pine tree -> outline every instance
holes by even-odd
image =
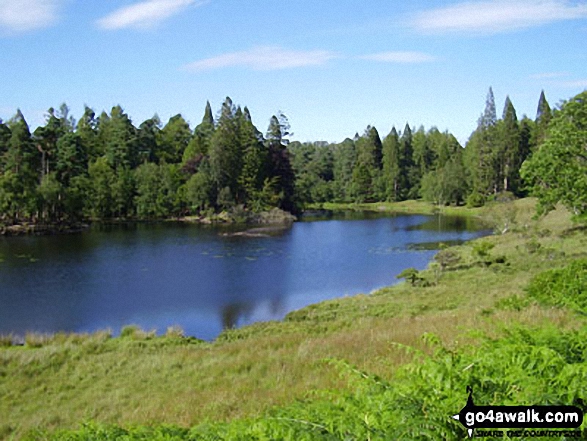
[[[103,147],[104,154],[112,168],[116,170],[123,168],[134,168],[138,163],[138,148],[137,143],[136,130],[127,114],[123,110],[119,105],[112,108],[110,116],[102,114],[99,120],[98,127],[98,135]]]
[[[236,116],[237,110],[228,96],[222,106],[222,107],[217,127],[211,140],[210,151],[210,158],[211,174],[215,184],[216,193],[220,196],[221,191],[222,193],[223,205],[227,205],[231,199],[235,203],[238,195],[238,179],[241,173],[242,167],[242,160],[243,154],[240,143],[238,122]]]
[[[415,166],[413,158],[413,139],[412,130],[407,122],[400,139],[399,172],[399,190],[400,200],[404,200],[410,197],[415,197],[412,190],[414,186],[414,170]]]
[[[192,138],[192,133],[188,123],[187,123],[180,113],[170,118],[162,130],[158,131],[157,142],[158,149],[156,155],[159,161],[171,164],[182,162],[181,161],[188,144]]]
[[[182,163],[185,164],[190,160],[194,158],[198,155],[203,156],[209,154],[212,135],[214,134],[215,127],[211,107],[209,101],[207,102],[202,122],[194,129],[194,134],[183,154]]]
[[[149,162],[158,162],[157,154],[159,150],[158,140],[160,139],[161,123],[159,116],[155,114],[152,118],[148,119],[141,123],[137,131],[137,157],[138,163],[143,164]]]
[[[544,91],[541,91],[538,104],[536,117],[535,122],[536,123],[533,143],[536,147],[540,145],[544,140],[547,134],[548,127],[553,116],[552,111],[546,99]]]
[[[351,187],[353,170],[357,161],[357,153],[355,143],[352,139],[348,138],[341,143],[333,146],[333,193],[337,201],[344,202],[351,202]]]
[[[260,206],[259,199],[260,192],[262,191],[265,179],[268,177],[269,155],[266,147],[263,142],[263,136],[253,124],[249,110],[246,106],[241,115],[239,123],[239,132],[240,142],[243,153],[243,163],[240,176],[238,181],[239,185],[239,200],[254,206],[257,210],[265,208]]]
[[[400,201],[400,143],[398,134],[394,126],[383,142],[383,176],[386,187],[386,199],[389,201]]]
[[[499,177],[501,178],[502,182],[501,190],[506,191],[512,191],[518,188],[519,184],[519,167],[521,166],[520,137],[519,125],[515,109],[508,95],[505,102],[502,121],[500,121],[499,130],[499,147],[497,150],[498,156],[497,160]]]
[[[380,178],[381,174],[382,158],[382,143],[375,127],[368,126],[365,131],[363,136],[356,141],[357,157],[357,162],[353,171],[353,195],[356,201],[373,201],[376,195],[376,184]]]
[[[269,156],[269,179],[266,183],[268,186],[273,188],[273,193],[278,196],[279,204],[279,208],[294,213],[296,209],[294,197],[295,193],[295,177],[288,150],[286,146],[288,142],[286,138],[289,134],[290,127],[286,117],[280,113],[279,117],[275,115],[271,117],[267,133],[266,140]]]
[[[467,144],[468,154],[468,164],[471,175],[471,185],[473,192],[472,199],[476,201],[471,205],[477,205],[483,202],[488,195],[497,192],[500,183],[497,163],[496,159],[498,156],[495,150],[498,143],[497,118],[496,113],[494,95],[491,87],[488,93],[484,112],[478,121],[478,126],[475,132],[471,136]]]
[[[34,145],[28,125],[21,111],[17,109],[17,113],[9,122],[10,136],[7,150],[4,156],[4,175],[2,181],[3,191],[10,200],[7,209],[7,213],[16,222],[25,218],[30,218],[35,214],[37,207],[37,199],[36,188],[39,182],[41,165],[39,152]]]
[[[85,106],[84,113],[77,125],[76,132],[80,138],[81,142],[88,154],[89,158],[93,160],[104,153],[101,147],[99,138],[98,137],[98,121],[95,116],[95,112],[87,106]]]

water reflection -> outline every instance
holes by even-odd
[[[84,233],[62,236],[0,238],[0,255],[4,260],[0,265],[0,333],[14,332],[21,334],[29,330],[46,332],[65,331],[88,332],[109,327],[116,332],[127,324],[137,324],[147,329],[158,328],[162,333],[170,325],[181,325],[187,334],[211,340],[225,328],[237,327],[260,320],[282,319],[290,310],[330,298],[370,291],[396,282],[395,275],[407,267],[424,268],[440,242],[461,241],[486,233],[468,219],[447,218],[430,216],[384,216],[377,213],[365,215],[355,212],[332,215],[328,221],[295,223],[291,229],[252,235],[237,235],[243,228],[205,226],[163,223],[98,226]]]

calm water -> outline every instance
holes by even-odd
[[[222,235],[230,230],[218,227],[170,224],[144,224],[93,228],[85,233],[57,236],[0,238],[0,328],[0,332],[22,334],[30,330],[45,332],[67,331],[86,332],[109,328],[117,332],[126,324],[137,324],[146,329],[164,330],[171,325],[179,325],[190,335],[211,340],[226,327],[239,326],[261,320],[281,319],[289,312],[309,304],[336,297],[370,292],[377,288],[395,283],[397,274],[407,267],[424,268],[434,254],[435,242],[463,241],[488,233],[466,219],[414,215],[390,217],[362,214],[347,214],[328,218],[311,217],[269,237],[243,237]]]

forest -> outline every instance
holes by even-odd
[[[163,125],[157,114],[136,127],[120,105],[98,115],[88,106],[78,122],[72,117],[66,104],[48,110],[45,124],[32,132],[20,110],[6,124],[0,120],[0,222],[6,226],[21,223],[70,223],[91,219],[156,219],[208,214],[236,209],[259,212],[276,207],[295,214],[311,203],[397,201],[422,198],[439,205],[456,204],[476,207],[501,195],[521,197],[533,186],[538,193],[542,187],[536,167],[527,169],[525,181],[521,175],[522,165],[544,141],[554,114],[542,91],[535,119],[519,118],[509,96],[505,101],[502,116],[499,120],[491,87],[476,128],[464,147],[448,132],[406,125],[401,132],[394,128],[383,139],[375,127],[368,126],[364,132],[337,144],[288,142],[290,126],[286,116],[280,113],[271,118],[265,136],[254,125],[248,108],[237,106],[227,97],[215,118],[208,101],[201,124],[192,129],[180,113]],[[551,202],[545,192],[542,200],[546,209]]]

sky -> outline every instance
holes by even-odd
[[[587,89],[587,0],[439,0],[369,0],[294,0],[283,2],[271,0],[0,0],[0,119],[9,120],[20,108],[32,129],[44,123],[48,108],[67,103],[74,117],[81,117],[85,104],[98,113],[120,104],[136,126],[156,113],[164,123],[180,112],[193,128],[201,121],[208,99],[216,113],[227,96],[250,111],[255,125],[264,133],[272,116],[281,110],[289,119],[293,140],[339,142],[373,125],[384,138],[394,125],[400,131],[406,125],[451,131],[463,144],[475,128],[484,107],[489,86],[494,92],[499,116],[508,94],[520,118],[525,114],[534,119],[541,89],[553,107]]]

